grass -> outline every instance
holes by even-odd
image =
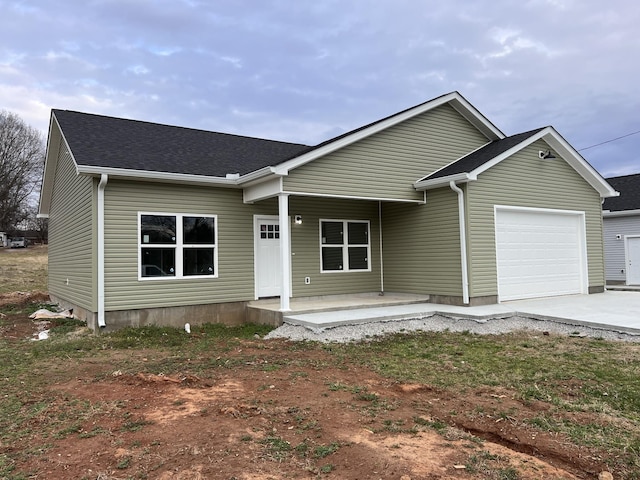
[[[0,283],[0,294],[15,292],[36,291],[46,291],[47,287],[48,265],[47,246],[31,246],[25,249],[18,249],[0,248],[0,278],[3,280]]]
[[[73,435],[86,436],[107,435],[102,429],[80,432],[79,425],[94,413],[108,411],[123,415],[122,430],[129,431],[143,430],[147,424],[131,416],[124,405],[79,402],[48,392],[47,387],[57,374],[56,364],[90,356],[114,358],[113,369],[128,373],[145,372],[159,374],[189,373],[206,376],[213,369],[251,368],[264,373],[289,367],[292,382],[306,377],[297,367],[304,365],[305,351],[322,350],[333,358],[326,365],[333,367],[357,364],[398,382],[425,384],[461,395],[479,388],[497,388],[508,391],[525,405],[540,401],[546,405],[533,416],[517,420],[541,431],[563,434],[575,445],[599,449],[611,459],[611,468],[620,473],[615,477],[631,479],[640,466],[640,344],[606,341],[589,338],[534,335],[528,332],[491,336],[446,332],[415,332],[386,337],[371,342],[329,346],[303,342],[289,345],[290,358],[269,360],[243,353],[241,345],[249,339],[259,348],[254,335],[264,336],[271,327],[251,325],[232,327],[217,325],[193,326],[191,335],[180,329],[156,327],[125,329],[105,335],[77,334],[80,323],[72,321],[61,321],[52,328],[50,340],[38,342],[7,342],[0,339],[0,377],[3,397],[0,406],[0,445],[27,444],[38,433],[48,441]],[[362,385],[327,381],[327,395],[350,395],[349,408],[356,408],[379,422],[381,432],[409,432],[421,427],[434,429],[445,434],[449,426],[439,420],[417,416],[404,420],[388,418],[397,404]],[[271,436],[261,441],[266,456],[279,462],[291,455],[319,460],[335,452],[341,444],[316,445],[306,441],[294,447],[281,437]],[[479,452],[470,458],[466,469],[480,473],[491,470],[496,478],[507,480],[517,477],[517,472],[497,458]],[[2,453],[0,457],[0,478],[17,479],[13,454]],[[305,412],[292,410],[298,430],[313,432],[320,428],[315,420],[306,418]],[[6,269],[16,261],[23,252],[9,253],[0,251],[0,267]],[[0,310],[3,314],[30,313],[41,306],[22,307],[7,305]],[[596,414],[599,421],[586,423],[576,412]],[[21,289],[11,282],[1,288],[12,291]],[[508,419],[512,411],[493,413]],[[313,365],[320,373],[326,364],[318,363]],[[28,254],[39,257],[38,251],[27,249]],[[120,469],[128,468],[129,463],[124,458]],[[251,436],[243,436],[242,442],[252,442]],[[47,449],[46,445],[34,445],[33,449]],[[328,464],[323,467],[330,473],[334,466]]]
[[[367,365],[383,375],[400,381],[433,385],[463,394],[479,387],[506,388],[516,393],[516,397],[526,404],[535,401],[546,402],[551,408],[544,414],[525,420],[541,430],[565,434],[577,445],[595,447],[609,453],[623,471],[640,471],[640,353],[640,343],[610,342],[598,339],[555,336],[534,336],[524,332],[493,336],[483,336],[466,333],[435,333],[419,332],[387,337],[374,342],[333,346],[331,350],[341,357]],[[597,423],[583,424],[574,416],[560,415],[569,412],[597,413],[602,420]],[[506,470],[504,479],[512,474]]]

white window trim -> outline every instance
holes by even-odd
[[[320,247],[319,251],[320,269],[320,273],[348,273],[371,272],[371,239],[370,220],[336,219],[319,219],[319,241]],[[366,245],[360,244],[348,245],[348,223],[362,223],[367,225],[367,269],[348,269],[348,251],[349,247],[362,247]],[[323,244],[322,239],[322,222],[343,222],[343,245],[327,244]],[[331,247],[336,248],[341,247],[343,251],[343,264],[344,268],[341,270],[324,270],[322,260],[322,251],[323,247]]]
[[[218,216],[214,214],[190,213],[160,212],[138,212],[138,219],[137,223],[138,235],[138,262],[138,281],[166,281],[179,280],[202,279],[214,279],[219,277],[218,267],[218,233],[219,227],[218,220]],[[171,216],[176,217],[176,243],[173,245],[160,244],[156,245],[145,244],[142,242],[141,219],[142,215],[161,216]],[[142,248],[175,248],[175,264],[176,271],[174,276],[142,277]],[[214,275],[183,275],[183,253],[185,248],[213,248],[214,252]],[[214,219],[214,244],[183,244],[183,217],[201,217]]]

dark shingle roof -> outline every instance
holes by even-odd
[[[537,129],[496,140],[467,155],[422,179],[427,180],[435,179],[463,173],[469,173],[488,162],[547,127],[543,127]]]
[[[55,117],[59,123],[75,159],[79,165],[222,177],[229,173],[245,174],[267,166],[274,165],[311,148],[303,145],[241,136],[104,116],[64,110],[53,110]]]
[[[609,178],[605,179],[614,189],[621,194],[617,197],[611,197],[606,199],[603,205],[603,210],[616,211],[635,210],[640,209],[640,174],[629,175]]]

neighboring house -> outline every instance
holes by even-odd
[[[313,147],[61,110],[52,110],[39,214],[49,217],[49,294],[62,305],[71,307],[93,327],[210,322],[240,323],[248,320],[246,304],[257,298],[279,296],[281,311],[288,311],[290,298],[387,291],[430,295],[431,302],[476,305],[540,296],[600,292],[605,289],[601,200],[617,193],[551,126],[511,136],[506,136],[456,91],[423,103]]]
[[[608,284],[640,285],[640,174],[630,175],[608,178],[608,183],[621,194],[614,198],[608,198],[603,205],[604,241],[606,273],[606,280]]]

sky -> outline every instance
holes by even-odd
[[[640,4],[635,0],[127,0],[0,0],[0,109],[18,114],[26,123],[47,134],[51,108],[65,109],[312,145],[446,93],[456,90],[508,136],[551,124],[603,177],[640,173],[640,129]]]

